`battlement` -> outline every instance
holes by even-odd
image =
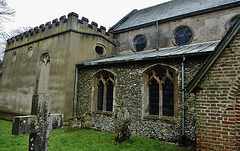
[[[114,45],[115,45],[116,41],[116,40],[113,35],[110,31],[106,31],[106,27],[100,26],[98,29],[98,24],[95,22],[91,22],[93,23],[89,24],[89,20],[83,16],[80,21],[80,19],[78,19],[78,14],[73,12],[72,12],[67,15],[67,18],[65,15],[60,17],[59,19],[55,19],[46,23],[36,27],[18,35],[7,40],[7,44],[6,51],[12,50],[12,49],[26,45],[36,42],[62,34],[69,32],[74,32],[80,34],[84,34],[96,36],[99,36],[105,39]]]

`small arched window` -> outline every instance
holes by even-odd
[[[105,70],[101,70],[95,74],[93,78],[94,82],[94,106],[93,110],[96,112],[112,112],[113,110],[113,96],[115,80],[114,79],[114,75],[110,72]]]

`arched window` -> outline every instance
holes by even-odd
[[[114,75],[110,72],[105,70],[101,70],[95,74],[93,78],[94,82],[94,109],[93,107],[94,112],[112,112],[113,110],[113,98],[114,86],[115,82],[114,79]]]
[[[169,66],[164,66],[159,64],[153,67],[152,67],[144,72],[143,77],[145,82],[144,95],[145,93],[144,112],[145,116],[151,115],[176,117],[177,115],[177,77],[176,72],[174,69],[167,67]]]

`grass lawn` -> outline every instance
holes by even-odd
[[[114,137],[114,133],[104,132],[91,130],[87,130],[83,129],[75,131],[71,131],[71,132],[67,130],[67,126],[65,126],[61,129],[55,130],[50,131],[50,135],[49,150],[52,151],[156,151],[190,151],[190,149],[184,149],[174,145],[164,143],[154,139],[137,137],[132,135],[131,139],[119,145],[114,145],[113,141]],[[0,151],[28,151],[28,141],[29,135],[25,135],[19,136],[11,135],[12,127],[12,122],[0,120]]]

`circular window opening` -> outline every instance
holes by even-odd
[[[240,15],[238,15],[236,16],[232,19],[228,25],[228,30],[230,30],[237,21],[238,17],[240,17]]]
[[[175,32],[174,36],[174,40],[175,44],[180,46],[188,44],[192,39],[192,30],[188,27],[183,27],[179,29]]]
[[[33,53],[33,48],[31,47],[29,47],[27,51],[27,60],[28,60],[32,57]]]
[[[137,52],[142,51],[143,51],[146,46],[147,42],[147,41],[146,37],[142,35],[139,35],[135,37],[133,42],[133,46],[134,48]]]
[[[17,54],[15,50],[12,54],[11,62],[14,63],[16,60]]]
[[[104,48],[100,46],[96,46],[95,49],[96,53],[100,55],[103,55],[104,51]]]

